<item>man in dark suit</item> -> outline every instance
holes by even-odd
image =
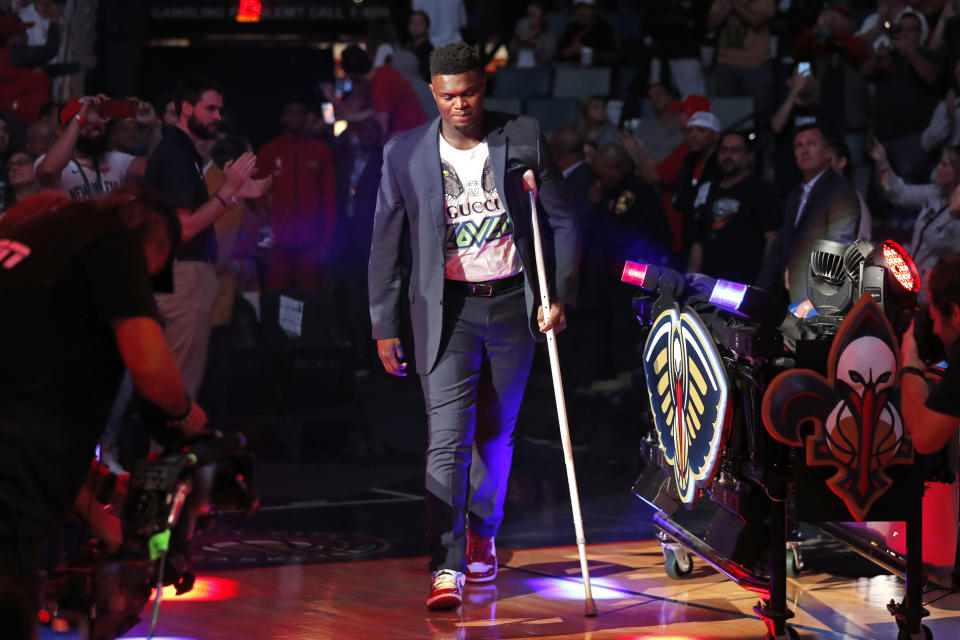
[[[402,237],[409,232],[412,255],[409,293],[416,368],[424,391],[429,427],[426,481],[427,533],[433,583],[427,606],[435,609],[459,606],[465,579],[478,583],[494,580],[497,568],[493,538],[500,524],[512,455],[513,431],[539,332],[565,328],[564,306],[575,298],[578,246],[576,219],[536,120],[483,110],[484,69],[475,49],[458,42],[435,50],[431,56],[431,87],[441,117],[390,141],[386,146],[374,225],[368,276],[373,334],[383,366],[392,375],[406,375],[407,364],[399,336]],[[537,178],[551,301],[550,317],[542,318],[532,239],[531,219],[521,177],[530,168]]]
[[[610,284],[605,267],[605,258],[599,245],[597,222],[589,196],[590,190],[597,178],[586,159],[583,137],[577,127],[567,126],[555,129],[550,135],[549,142],[554,163],[563,176],[570,202],[577,216],[581,249],[581,255],[578,279],[579,289],[576,308],[567,310],[568,327],[558,342],[560,351],[566,356],[562,362],[562,378],[571,388],[584,387],[599,378],[600,367],[598,357],[603,351],[605,340],[603,320],[611,316],[613,303]],[[556,429],[550,426],[550,432],[556,435]],[[545,433],[549,425],[542,425]]]
[[[367,268],[381,167],[382,149],[380,142],[381,132],[375,118],[354,122],[337,140],[341,143],[334,150],[336,161],[336,192],[337,214],[334,235],[332,264],[336,265],[335,274],[335,296],[341,319],[353,345],[355,358],[354,369],[356,376],[368,372],[377,361],[370,339],[369,304],[366,293]]]
[[[786,290],[791,307],[798,316],[805,317],[812,308],[807,292],[807,277],[810,253],[816,240],[827,239],[846,244],[856,240],[860,217],[859,201],[854,187],[830,167],[830,154],[824,133],[816,124],[798,128],[794,138],[795,158],[802,177],[802,183],[793,189],[787,199],[780,231],[766,259],[757,284],[771,292]]]

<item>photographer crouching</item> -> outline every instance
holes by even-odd
[[[903,417],[918,452],[926,454],[937,452],[950,442],[960,428],[960,339],[960,255],[955,255],[942,261],[931,271],[928,282],[929,314],[932,321],[932,332],[942,341],[949,366],[943,378],[930,389],[925,378],[926,365],[921,358],[918,346],[916,320],[903,335],[901,346],[901,405]]]
[[[163,337],[153,296],[155,290],[172,289],[172,258],[182,233],[176,213],[161,201],[143,193],[119,192],[95,201],[72,202],[46,191],[23,201],[0,218],[0,401],[0,571],[20,583],[28,597],[34,598],[38,557],[43,541],[55,531],[81,490],[125,367],[142,396],[168,415],[167,430],[194,435],[206,425],[206,414],[186,395],[174,357]],[[111,485],[92,489],[102,501],[110,501]]]

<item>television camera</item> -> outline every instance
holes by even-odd
[[[912,442],[899,416],[897,378],[898,338],[913,319],[923,318],[916,304],[921,280],[908,254],[895,242],[872,243],[861,238],[848,246],[823,240],[813,248],[808,269],[808,293],[816,313],[799,319],[763,290],[698,274],[687,275],[652,265],[627,261],[621,279],[640,288],[632,308],[647,334],[641,357],[650,406],[642,455],[648,463],[632,488],[636,495],[653,506],[668,575],[678,579],[692,574],[694,554],[743,587],[762,595],[754,610],[767,626],[767,639],[796,638],[786,600],[786,578],[803,568],[800,541],[791,534],[791,523],[812,522],[887,569],[907,578],[904,602],[888,605],[903,638],[932,637],[922,621],[922,510],[923,483],[932,471],[915,463]],[[834,524],[849,521],[896,520],[907,521],[906,553],[896,553],[857,530]],[[930,334],[925,342],[929,359],[937,338]]]
[[[193,536],[211,526],[213,509],[238,509],[252,514],[259,505],[254,493],[254,458],[245,449],[245,437],[238,433],[207,432],[183,445],[169,447],[163,455],[153,456],[132,465],[126,499],[120,511],[123,541],[119,551],[109,553],[103,543],[94,541],[84,545],[68,564],[54,569],[45,583],[39,618],[46,627],[58,631],[68,630],[84,640],[113,640],[140,622],[140,614],[156,588],[151,634],[156,623],[164,586],[174,585],[178,595],[191,591],[196,576],[190,571],[190,541]]]

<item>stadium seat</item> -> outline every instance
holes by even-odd
[[[611,87],[611,69],[607,67],[556,67],[555,72],[552,96],[556,98],[571,98],[584,99],[594,95],[609,96]]]
[[[523,114],[522,106],[523,102],[521,98],[499,97],[484,97],[484,107],[491,110],[504,112],[514,114]]]
[[[723,129],[746,129],[754,127],[754,120],[752,116],[754,110],[753,97],[711,97],[711,110],[720,120]]]
[[[491,96],[498,97],[526,98],[550,95],[551,81],[551,69],[546,67],[520,68],[507,66],[500,68],[494,76],[492,80]]]
[[[579,107],[579,101],[574,98],[530,98],[525,101],[525,114],[538,120],[543,130],[550,131],[559,127],[572,125],[576,123]]]

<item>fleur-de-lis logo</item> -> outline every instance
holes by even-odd
[[[661,313],[655,321],[645,344],[643,361],[650,402],[660,446],[666,460],[672,466],[677,490],[684,503],[691,504],[696,496],[696,488],[706,486],[716,471],[718,455],[729,423],[728,384],[722,361],[713,340],[697,314],[686,307],[682,313],[675,305]]]
[[[766,429],[776,440],[797,447],[805,447],[807,464],[813,466],[834,466],[837,472],[827,480],[828,487],[842,500],[857,521],[865,520],[873,504],[893,485],[885,470],[890,465],[912,463],[914,455],[913,445],[903,424],[899,410],[899,390],[897,386],[898,356],[897,340],[891,326],[872,296],[866,293],[850,311],[838,331],[829,352],[827,378],[811,370],[795,369],[780,373],[770,384],[764,396],[762,414]],[[805,423],[813,424],[813,433],[804,437],[799,431]]]

